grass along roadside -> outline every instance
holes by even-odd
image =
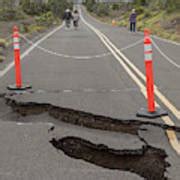
[[[35,37],[45,33],[46,32],[50,29],[51,29],[56,26],[57,26],[62,23],[61,22],[60,20],[54,21],[52,21],[53,23],[47,25],[41,24],[37,24],[34,19],[28,19],[30,20],[26,20],[25,24],[23,20],[23,22],[17,22],[19,21],[13,22],[12,22],[9,24],[4,22],[0,22],[0,25],[4,24],[3,25],[3,30],[7,32],[0,36],[0,63],[5,62],[8,56],[8,55],[12,49],[12,27],[15,25],[17,25],[19,28],[20,33],[30,38],[35,38]],[[21,45],[22,44],[25,42],[21,41]]]
[[[5,57],[8,53],[5,52],[10,48],[12,48],[12,30],[14,25],[18,26],[19,30],[20,33],[26,36],[33,37],[37,36],[47,31],[53,27],[58,25],[61,24],[61,20],[64,12],[67,7],[72,9],[72,3],[65,0],[60,0],[62,1],[56,0],[46,1],[40,1],[22,0],[17,2],[16,0],[0,0],[0,47],[1,49],[0,53],[3,57],[2,59],[0,55],[0,61],[4,61]]]
[[[29,16],[24,19],[11,21],[8,22],[4,21],[0,21],[0,30],[1,28],[0,35],[0,43],[4,46],[8,45],[11,38],[13,26],[16,25],[18,26],[20,33],[25,34],[30,34],[38,32],[40,33],[53,26],[61,23],[60,19],[54,17],[52,13],[50,12],[46,13],[41,15],[42,16],[33,17]]]
[[[145,27],[150,29],[153,35],[156,35],[165,39],[171,40],[173,41],[180,42],[180,11],[176,10],[172,11],[168,11],[165,9],[157,9],[159,8],[154,9],[140,6],[124,5],[119,5],[116,9],[115,7],[117,6],[113,5],[105,6],[101,4],[95,6],[100,6],[102,7],[97,7],[91,10],[89,10],[90,14],[101,21],[107,23],[112,24],[112,20],[115,20],[117,26],[123,27],[127,27],[128,30],[129,28],[129,16],[131,12],[132,8],[135,8],[137,13],[137,30],[139,31],[143,31]],[[105,11],[109,11],[106,15]]]
[[[152,34],[156,35],[163,38],[178,42],[180,42],[180,13],[178,12],[167,13],[166,11],[161,10],[159,11],[145,11],[137,15],[137,30],[139,31],[143,31],[145,27],[150,29]],[[128,27],[129,25],[129,12],[126,12],[117,23],[120,26],[124,26]]]

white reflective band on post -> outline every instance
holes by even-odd
[[[20,48],[19,44],[14,44],[14,48],[15,50],[19,50]]]
[[[150,54],[145,54],[145,61],[148,60],[152,60],[152,53],[148,53]]]
[[[19,42],[19,38],[18,37],[14,37],[13,40],[14,43],[18,43]]]
[[[152,51],[152,46],[150,45],[146,45],[145,43],[144,47],[144,51]]]

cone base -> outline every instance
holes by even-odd
[[[136,116],[139,117],[150,118],[151,119],[158,118],[163,116],[167,116],[168,114],[166,111],[160,108],[156,108],[156,111],[154,112],[148,112],[147,109],[143,108],[142,108],[137,112]]]
[[[7,89],[13,91],[25,91],[32,88],[32,86],[28,85],[23,85],[20,87],[15,86],[17,85],[11,85],[7,86]]]

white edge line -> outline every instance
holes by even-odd
[[[154,38],[164,42],[172,44],[178,46],[180,46],[180,43],[173,41],[165,39],[162,38],[155,35],[153,35]]]
[[[122,66],[124,67],[126,66],[117,55],[115,52],[113,53],[114,49],[113,51],[112,47],[104,40],[105,39],[101,37],[103,34],[97,30],[91,25],[86,22],[85,19],[83,19],[85,24],[91,28],[99,37],[106,45],[109,50],[112,51],[113,55],[120,61]],[[166,131],[167,133],[167,135],[171,145],[178,155],[180,155],[180,146],[177,138],[173,130],[173,134],[171,133],[170,135],[170,132]],[[141,89],[144,96],[146,97],[146,95],[143,90],[143,85],[136,76],[134,76],[134,80],[136,80],[136,83],[139,84],[140,88]],[[172,125],[173,123],[173,121],[168,117],[162,117],[162,118],[165,122],[167,124],[171,123]],[[133,74],[129,68],[125,68],[129,74],[129,75]],[[169,123],[167,122],[166,118],[168,118]],[[156,103],[158,106],[157,102]]]
[[[29,53],[33,51],[36,46],[37,46],[45,40],[51,36],[59,30],[64,26],[64,23],[62,23],[62,24],[50,32],[46,35],[36,42],[21,55],[21,60],[24,59],[28,54],[29,56]],[[12,61],[12,62],[8,64],[6,68],[4,70],[0,71],[0,78],[2,78],[14,65],[14,61]]]
[[[161,38],[161,37],[156,36],[158,35],[153,35],[152,33],[152,37],[156,39],[157,40],[158,40],[171,44],[178,46],[180,46],[180,43],[170,40]],[[140,31],[136,32],[139,34],[142,34],[143,36],[144,33]]]
[[[164,53],[162,51],[159,47],[152,38],[152,42],[154,46],[165,59],[170,63],[179,69],[180,67],[180,65],[175,62]]]
[[[174,114],[177,119],[180,119],[180,111],[165,97],[158,89],[156,85],[155,86],[155,93],[157,96],[166,106],[166,108],[168,104],[168,109]],[[124,58],[126,62],[130,65],[130,68],[131,66],[133,70],[134,69],[137,74],[143,79],[141,80],[147,81],[144,79],[146,79],[144,75],[140,70],[139,72],[139,69],[126,58],[124,54],[119,51],[111,41],[110,43],[110,41],[105,35],[100,32],[98,32],[100,34],[106,39],[120,56]],[[92,29],[97,32],[98,31],[93,27]],[[84,18],[83,16],[83,20],[86,21]],[[82,17],[82,14],[81,15]],[[86,25],[86,22],[85,23]]]

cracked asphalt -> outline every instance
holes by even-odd
[[[78,137],[85,139],[95,144],[102,144],[116,150],[135,150],[142,149],[145,140],[148,145],[165,151],[167,155],[166,161],[171,165],[166,168],[165,176],[170,180],[179,180],[180,174],[180,161],[179,157],[170,145],[164,129],[151,125],[143,125],[138,132],[138,136],[127,133],[106,131],[79,126],[59,121],[51,116],[46,112],[24,116],[14,111],[6,102],[5,97],[1,96],[0,101],[1,105],[0,110],[0,180],[59,180],[83,180],[85,176],[87,180],[112,180],[116,179],[135,180],[145,179],[139,175],[129,171],[115,170],[104,168],[80,159],[75,159],[68,156],[61,151],[57,151],[49,142],[52,138],[61,138],[69,136]],[[146,106],[146,101],[138,87],[113,56],[109,56],[100,58],[75,60],[54,56],[35,48],[30,54],[23,59],[22,63],[23,83],[31,84],[33,88],[31,92],[20,94],[16,94],[7,97],[18,103],[29,103],[50,104],[54,106],[90,113],[101,116],[114,118],[125,121],[135,119],[141,121],[157,123],[164,123],[160,118],[154,120],[136,118],[136,112],[142,107]],[[76,31],[72,28],[68,30],[62,28],[40,44],[43,47],[54,51],[60,53],[78,56],[88,56],[109,52],[106,48],[94,33],[81,21],[79,29]],[[158,52],[155,52],[155,64],[156,82],[158,86],[173,102],[179,109],[180,105],[179,94],[180,86],[177,82],[180,76],[179,70],[172,66],[162,58]],[[113,27],[99,23],[84,12],[83,15],[87,21],[104,33],[115,43],[118,48],[122,48],[144,37],[140,34],[130,34],[126,29]],[[141,44],[136,47],[126,50],[125,55],[144,72],[143,51]],[[5,76],[1,77],[0,82],[1,93],[9,93],[6,89],[7,85],[14,84],[14,70],[10,70]],[[177,46],[157,40],[158,45],[170,55],[178,62],[178,53]],[[180,125],[179,121],[169,112],[176,125]],[[48,131],[52,126],[56,128],[52,131]],[[176,132],[177,136],[180,137],[180,132]]]

